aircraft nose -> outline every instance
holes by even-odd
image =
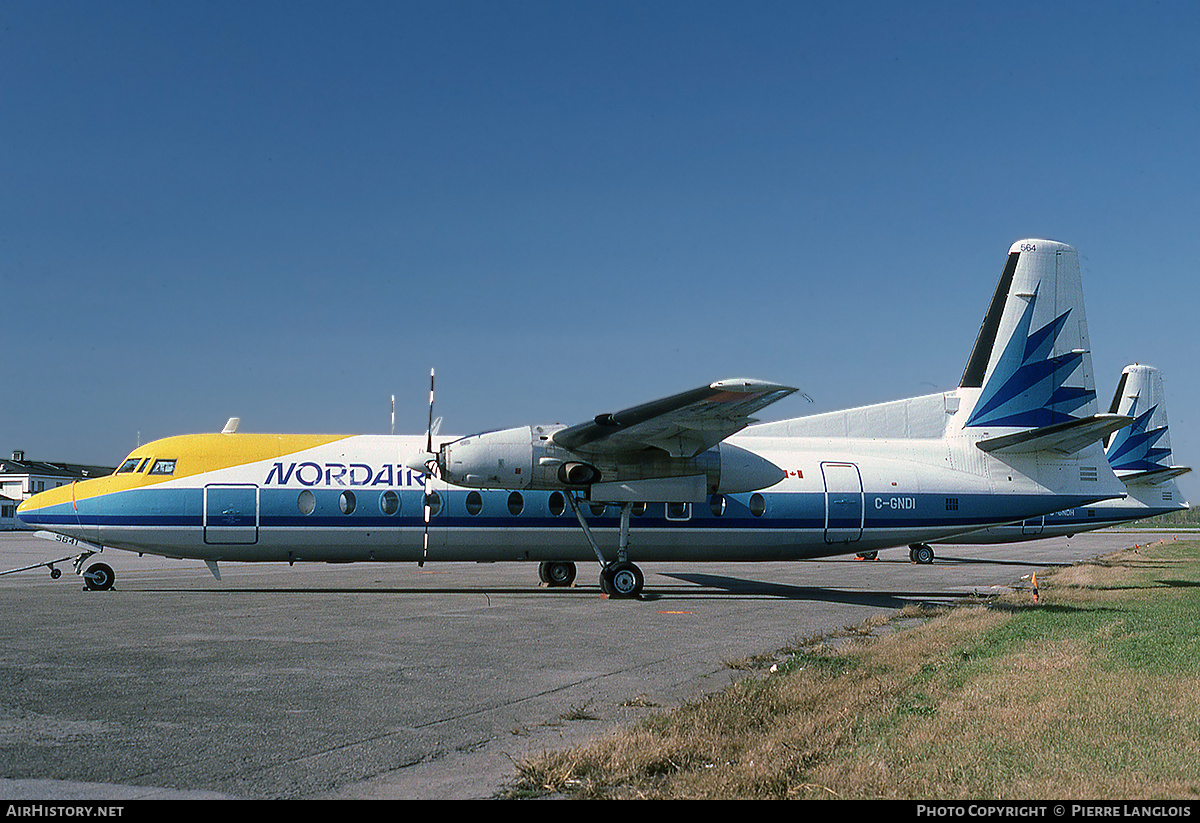
[[[15,514],[19,520],[29,526],[36,526],[44,523],[44,516],[50,507],[61,501],[49,499],[62,496],[54,494],[58,489],[38,493],[23,501],[17,506]]]

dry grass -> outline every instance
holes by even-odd
[[[750,675],[724,691],[651,718],[580,748],[548,753],[520,763],[521,782],[509,796],[555,795],[582,798],[1127,798],[1200,798],[1200,652],[1196,619],[1200,581],[1199,544],[1176,544],[1152,557],[1143,550],[1076,566],[1040,580],[1040,604],[1027,592],[993,604],[948,610],[894,635],[853,639],[863,631],[848,630],[836,645],[820,637],[795,642],[777,673]]]

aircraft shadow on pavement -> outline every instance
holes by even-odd
[[[970,564],[1024,567],[1051,568],[1059,568],[1070,565],[1075,561],[1036,561],[1016,559],[1006,559],[971,557],[945,556],[938,555],[936,562],[941,563]]]
[[[663,573],[658,576],[675,579],[687,585],[656,585],[648,582],[639,600],[648,602],[679,599],[728,598],[825,602],[898,609],[915,602],[957,600],[973,596],[971,592],[923,591],[859,591],[811,586],[798,586],[753,579],[701,573]],[[384,585],[376,586],[243,586],[188,588],[166,587],[138,587],[126,591],[159,593],[187,591],[196,594],[231,596],[254,595],[275,595],[284,596],[307,595],[419,596],[424,595],[451,596],[538,596],[603,597],[598,585],[579,585],[568,587],[464,585],[428,587]]]
[[[646,598],[733,596],[739,597],[804,601],[815,601],[898,609],[917,601],[942,601],[974,596],[969,592],[923,591],[858,591],[812,586],[797,586],[728,576],[699,573],[662,574],[703,588],[695,590],[680,588],[664,592],[647,591]]]

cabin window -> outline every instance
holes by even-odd
[[[299,511],[305,515],[310,515],[315,509],[315,494],[310,490],[305,489],[299,493],[297,504]]]
[[[710,497],[710,509],[714,517],[720,517],[725,513],[726,503],[725,495],[717,494]]]
[[[477,515],[481,512],[483,505],[483,500],[481,494],[477,491],[472,491],[467,495],[465,505],[469,514],[473,515]]]
[[[598,517],[604,515],[607,506],[605,503],[597,502],[593,502],[589,504],[590,510],[594,516]]]
[[[749,503],[749,507],[751,514],[757,517],[761,517],[765,513],[766,505],[765,497],[758,493],[754,493],[751,497]]]
[[[352,491],[343,491],[339,497],[339,508],[342,513],[347,515],[353,513],[356,507],[356,498]]]
[[[380,498],[380,509],[384,515],[394,515],[400,510],[400,499],[396,492],[392,491],[385,491]]]
[[[442,507],[442,502],[439,494],[435,491],[431,491],[424,495],[424,501],[423,506],[428,508],[430,518],[438,515]]]
[[[522,514],[524,503],[522,495],[518,492],[513,491],[509,496],[507,503],[508,509],[513,516],[516,516]]]
[[[142,459],[143,458],[129,458],[119,467],[116,473],[118,474],[134,472],[137,468]]]
[[[176,467],[176,459],[165,459],[156,461],[148,473],[151,475],[173,475]]]
[[[631,507],[632,514],[636,516],[640,516],[644,515],[647,509],[647,504],[644,502],[634,502]]]
[[[562,515],[566,508],[566,504],[564,496],[559,492],[553,492],[548,499],[548,507],[551,514],[556,517]]]

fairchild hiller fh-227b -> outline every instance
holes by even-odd
[[[37,494],[18,507],[22,521],[86,552],[107,548],[206,561],[216,575],[219,562],[534,561],[547,585],[570,584],[578,561],[597,560],[602,590],[613,597],[638,596],[644,576],[634,561],[752,561],[798,559],[909,546],[926,562],[936,541],[1127,495],[1103,453],[1102,439],[1131,422],[1130,415],[1098,412],[1077,253],[1064,243],[1030,239],[1013,245],[958,387],[953,391],[771,423],[757,423],[751,416],[796,389],[760,380],[725,380],[571,426],[532,425],[456,438],[436,436],[433,427],[419,436],[254,434],[235,431],[165,438],[136,448],[112,475]],[[112,585],[112,568],[97,563],[85,577],[93,588]]]

